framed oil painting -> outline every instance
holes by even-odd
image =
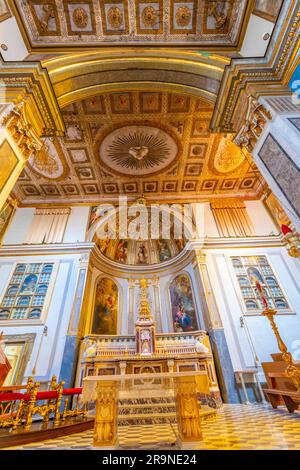
[[[1,22],[11,17],[11,14],[6,0],[0,0],[0,22]]]
[[[97,284],[96,289],[93,321],[92,330],[92,334],[100,334],[113,335],[117,334],[118,300],[119,302],[118,288],[115,282],[108,278],[101,278]]]
[[[187,274],[179,274],[172,282],[170,286],[170,294],[172,310],[173,327],[175,332],[185,332],[198,330],[198,324],[196,311],[192,289],[190,278]]]
[[[7,140],[4,140],[0,147],[0,166],[1,170],[0,175],[0,192],[1,192],[11,176],[19,161],[19,160],[12,148]]]
[[[253,11],[253,15],[254,14],[263,18],[267,20],[275,23],[279,14],[283,1],[284,0],[256,0],[255,2],[255,6]]]
[[[3,238],[13,215],[14,211],[14,205],[9,202],[6,202],[0,212],[0,243]]]

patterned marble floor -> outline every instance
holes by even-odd
[[[224,405],[215,418],[203,423],[203,441],[194,449],[219,450],[252,450],[275,449],[300,449],[300,413],[289,414],[285,409],[274,410],[268,405],[252,404],[254,405]],[[177,449],[176,442],[176,426],[166,425],[140,426],[125,426],[119,427],[119,443],[121,449],[146,449],[173,450]],[[34,449],[43,450],[93,450],[92,443],[92,430],[64,437],[12,448],[18,450]]]

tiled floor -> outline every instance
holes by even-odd
[[[203,432],[203,441],[197,445],[197,449],[219,450],[274,449],[300,449],[300,413],[289,414],[285,409],[274,410],[268,405],[224,405],[216,417],[202,424]],[[164,424],[165,425],[141,426],[125,426],[119,427],[119,443],[121,449],[159,449],[163,450],[176,449],[176,426]],[[92,430],[81,433],[37,443],[9,449],[53,449],[58,450],[62,449],[79,450],[85,449],[92,450]]]

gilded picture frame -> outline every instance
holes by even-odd
[[[4,21],[12,16],[10,11],[6,0],[0,0],[0,22]]]
[[[0,175],[0,192],[2,191],[15,169],[19,162],[19,160],[13,149],[9,143],[7,139],[5,139],[0,146],[0,166],[1,170]]]

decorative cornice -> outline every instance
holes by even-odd
[[[169,272],[176,270],[182,269],[190,263],[194,258],[195,252],[200,251],[202,255],[205,250],[220,249],[257,248],[266,247],[272,247],[277,248],[286,246],[282,233],[278,235],[243,237],[207,237],[201,240],[195,240],[189,243],[190,249],[181,251],[177,256],[168,261],[158,264],[137,266],[135,265],[124,265],[108,259],[104,256],[93,242],[67,243],[50,244],[14,245],[4,245],[0,247],[0,257],[15,256],[67,255],[90,254],[90,261],[100,270],[107,270],[108,264],[111,275],[117,275],[121,277],[130,278],[141,279],[145,273],[148,275],[157,275],[162,272],[167,270]]]
[[[38,138],[42,136],[56,136],[63,135],[65,129],[63,121],[53,88],[46,69],[41,66],[39,62],[4,62],[0,55],[1,82],[0,80],[0,100],[4,103],[12,103],[17,106],[24,101],[24,117],[31,125]]]
[[[4,245],[0,247],[0,257],[9,256],[11,257],[16,256],[29,256],[64,255],[77,255],[81,254],[90,253],[94,247],[94,243],[76,242],[78,243],[37,244],[27,245],[26,244],[20,245]]]
[[[260,96],[274,94],[290,94],[291,92],[287,86],[290,76],[290,70],[294,69],[300,54],[299,50],[300,40],[299,32],[300,26],[300,8],[298,0],[291,0],[288,2],[284,2],[281,12],[273,33],[271,42],[264,58],[243,58],[233,59],[231,63],[225,70],[219,91],[214,113],[211,123],[211,128],[216,132],[231,132],[238,131],[241,122],[244,118],[244,105],[245,95],[253,94],[257,99]]]
[[[244,124],[243,124],[234,140],[235,143],[241,148],[245,148],[251,153],[254,149],[258,140],[262,133],[268,121],[272,120],[272,114],[266,108],[263,104],[259,103],[257,99],[252,96],[248,97],[248,108],[246,116],[246,120]]]

